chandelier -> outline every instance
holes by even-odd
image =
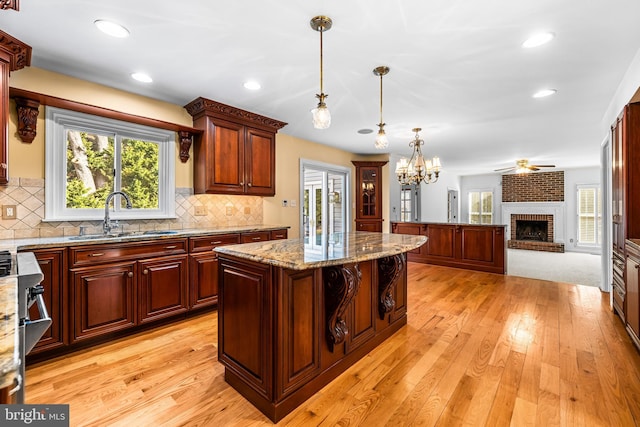
[[[428,184],[437,182],[441,168],[440,158],[434,156],[432,160],[425,160],[421,148],[424,142],[419,135],[421,128],[414,128],[415,138],[408,145],[413,148],[413,153],[410,160],[402,158],[397,162],[395,172],[398,180],[401,185],[418,185],[422,182]]]
[[[323,93],[323,32],[329,30],[332,25],[332,21],[329,17],[323,16],[317,16],[311,19],[310,24],[312,28],[320,33],[320,93],[315,95],[319,100],[317,107],[311,111],[312,113],[313,124],[315,129],[325,129],[329,127],[331,123],[331,116],[329,110],[324,102],[328,95]]]
[[[380,121],[378,125],[379,129],[377,136],[375,140],[375,149],[384,149],[388,147],[388,139],[385,132],[384,128],[385,124],[383,121],[383,94],[382,77],[390,71],[389,67],[384,66],[380,66],[373,69],[373,74],[380,77]]]

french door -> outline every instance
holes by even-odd
[[[305,243],[308,247],[321,249],[326,242],[334,242],[339,233],[349,231],[348,207],[350,203],[349,186],[350,170],[339,166],[301,160],[301,184],[302,192],[301,215],[302,233]]]

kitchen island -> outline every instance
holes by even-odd
[[[396,234],[353,232],[325,236],[320,245],[305,243],[305,239],[292,239],[218,247],[219,261],[218,359],[225,367],[225,380],[274,422],[278,421],[407,323],[407,290],[406,252],[418,248],[427,241],[427,237]]]

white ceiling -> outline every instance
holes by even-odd
[[[314,1],[286,0],[186,1],[152,0],[22,0],[19,11],[0,11],[0,28],[33,47],[32,65],[181,105],[201,96],[288,122],[282,133],[360,153],[379,153],[373,143],[379,120],[379,79],[371,71],[382,64],[392,69],[384,79],[384,118],[391,145],[384,151],[410,156],[411,128],[422,127],[426,156],[440,155],[445,171],[467,174],[485,173],[514,164],[516,159],[527,158],[533,163],[552,164],[566,168],[599,164],[599,147],[607,131],[602,119],[624,74],[640,46],[640,3],[636,0],[482,0],[336,0]],[[309,20],[320,13],[333,19],[333,28],[324,34],[324,87],[333,125],[325,130],[313,129],[309,111],[315,106],[319,85],[319,33],[311,29]],[[132,34],[126,39],[110,38],[94,28],[95,19],[110,19],[125,25]],[[553,42],[535,49],[522,49],[521,44],[529,35],[543,29],[557,34]],[[155,81],[144,85],[128,77],[134,71],[146,71]],[[547,86],[559,90],[555,96],[533,100],[532,93]],[[243,88],[246,79],[256,79],[263,87],[254,93]],[[367,128],[375,132],[364,136],[356,131]]]

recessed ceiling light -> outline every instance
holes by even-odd
[[[148,75],[144,73],[137,72],[131,74],[131,77],[136,80],[145,83],[150,83],[153,81],[151,77]]]
[[[544,89],[537,92],[532,95],[535,98],[540,98],[547,97],[551,95],[553,95],[558,91],[555,89]]]
[[[551,32],[543,32],[532,35],[521,45],[525,48],[531,48],[540,46],[549,42],[555,37],[555,34]]]
[[[99,30],[113,37],[124,38],[129,36],[129,30],[123,26],[114,22],[106,20],[97,20],[93,22]]]
[[[373,130],[371,129],[365,128],[357,131],[357,133],[362,134],[369,134],[373,132]]]
[[[261,86],[257,81],[249,80],[251,81],[246,81],[243,85],[246,89],[251,90],[258,90],[262,87]]]

